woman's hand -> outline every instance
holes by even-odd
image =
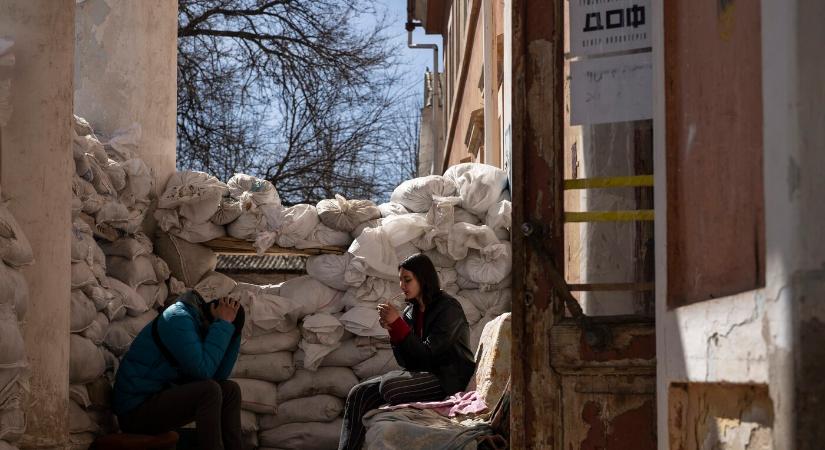
[[[211,308],[212,316],[216,319],[221,319],[231,323],[235,320],[240,305],[237,300],[233,300],[227,297],[223,297],[217,302],[212,303]]]
[[[400,317],[399,311],[392,305],[388,303],[382,303],[377,306],[379,317],[379,322],[382,328],[389,329],[391,323],[392,323]]]

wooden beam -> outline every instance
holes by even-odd
[[[226,236],[202,243],[217,253],[224,254],[235,254],[242,255],[257,254],[252,242],[246,241],[232,237]],[[305,249],[287,248],[272,246],[264,253],[270,255],[301,255],[342,254],[347,251],[343,247],[325,246]]]

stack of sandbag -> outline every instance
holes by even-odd
[[[22,408],[25,393],[29,388],[29,376],[20,324],[23,320],[26,312],[29,294],[27,283],[19,269],[34,262],[32,250],[28,240],[19,225],[3,203],[0,203],[0,278],[0,448],[15,448],[14,443],[24,434],[26,421]]]
[[[158,200],[158,209],[153,213],[161,230],[192,243],[204,242],[226,235],[224,225],[236,219],[242,212],[238,202],[229,197],[229,187],[215,177],[199,171],[178,171],[171,176],[162,195]]]

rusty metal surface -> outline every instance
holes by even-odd
[[[669,0],[664,2],[667,199],[667,256],[668,306],[673,307],[751,290],[765,285],[765,261],[763,147],[761,10],[759,2]]]
[[[551,358],[554,369],[562,374],[603,373],[632,373],[642,375],[655,375],[656,354],[654,330],[650,323],[607,324],[583,327],[578,324],[571,323],[556,326],[551,331]]]

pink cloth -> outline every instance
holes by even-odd
[[[386,405],[379,408],[385,410],[394,410],[404,408],[431,409],[445,417],[454,417],[457,415],[463,415],[477,413],[487,410],[487,406],[483,399],[475,391],[459,392],[442,401],[420,402],[416,402],[393,405]]]

